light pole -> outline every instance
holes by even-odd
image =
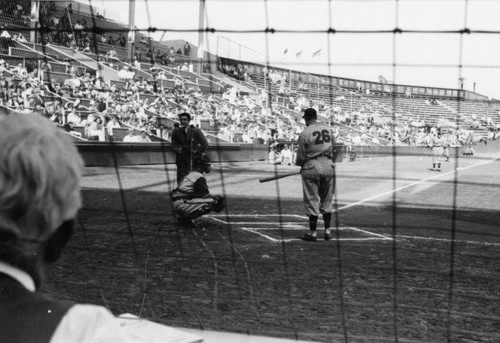
[[[460,85],[460,89],[463,90],[464,88],[464,83],[465,79],[464,77],[460,77],[459,80]]]
[[[130,64],[133,61],[135,33],[135,0],[129,0],[129,30],[130,30],[128,34],[129,40],[127,48],[127,55],[130,60]]]
[[[204,24],[205,4],[205,0],[200,0],[199,3],[199,25],[198,46],[198,50],[197,54],[198,62],[198,72],[201,73],[202,69],[202,65],[204,54],[203,48],[204,44]]]

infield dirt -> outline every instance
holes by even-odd
[[[311,243],[296,239],[306,232],[307,220],[304,216],[300,175],[260,185],[257,178],[276,173],[293,171],[295,167],[274,167],[259,163],[217,165],[207,180],[213,193],[226,195],[228,207],[220,216],[197,219],[198,227],[182,227],[172,218],[168,192],[173,186],[175,171],[171,166],[147,166],[112,168],[87,168],[82,190],[84,205],[79,215],[79,226],[75,237],[51,275],[45,290],[75,301],[106,305],[116,314],[128,312],[169,325],[332,342],[393,342],[397,336],[399,342],[499,342],[500,276],[498,262],[500,255],[499,216],[500,162],[484,155],[482,159],[467,159],[446,163],[441,174],[428,170],[426,157],[376,159],[338,165],[334,241]]]

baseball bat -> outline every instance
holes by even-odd
[[[294,171],[296,172],[292,172],[284,174],[276,175],[268,177],[259,178],[259,182],[262,183],[271,181],[287,177],[300,174],[300,171]]]

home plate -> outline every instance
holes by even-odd
[[[284,242],[301,241],[302,233],[308,232],[307,217],[290,214],[274,215],[259,215],[237,214],[235,215],[230,214],[226,215],[214,215],[205,217],[219,222],[230,225],[246,232],[254,234],[273,242]],[[332,227],[332,240],[351,241],[382,240],[390,240],[390,237],[354,227],[342,227],[336,228]],[[318,222],[318,234],[322,237],[324,231],[323,227],[323,223],[320,219]]]

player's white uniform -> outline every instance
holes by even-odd
[[[333,159],[333,153],[334,135],[331,127],[321,123],[315,122],[310,125],[299,135],[296,161],[296,165],[301,166],[301,173],[303,185],[303,198],[307,214],[310,216],[319,216],[320,213],[332,213],[332,203],[335,186],[335,175]]]
[[[216,202],[216,201],[210,194],[203,175],[199,172],[193,171],[183,178],[178,188],[174,189],[172,193],[173,206],[175,211],[180,217],[187,218],[196,218],[210,212],[213,208]],[[202,192],[196,192],[196,184],[201,180]]]
[[[437,136],[434,136],[431,140],[433,163],[440,163],[444,153],[443,144],[443,139]]]

